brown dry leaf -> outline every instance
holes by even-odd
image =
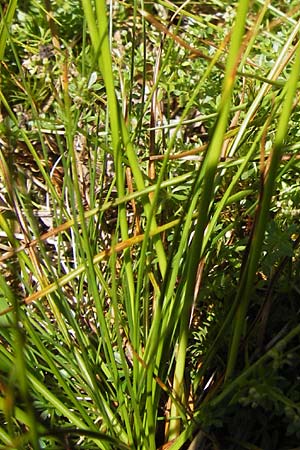
[[[177,438],[175,438],[170,441],[164,444],[156,450],[166,450],[168,449],[173,445]]]

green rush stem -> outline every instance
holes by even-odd
[[[199,202],[198,211],[198,219],[188,259],[188,265],[186,286],[181,315],[177,357],[174,378],[173,388],[175,393],[180,400],[185,404],[184,391],[184,375],[186,363],[186,356],[189,333],[189,325],[191,309],[194,299],[194,293],[198,267],[200,261],[203,256],[202,249],[204,233],[208,222],[210,205],[213,200],[215,184],[214,181],[221,152],[229,114],[231,102],[231,97],[237,68],[240,55],[240,48],[244,32],[244,28],[248,9],[248,1],[240,0],[238,6],[236,21],[233,32],[230,47],[224,80],[219,114],[205,160],[201,168],[204,174],[202,191]],[[179,435],[180,431],[181,423],[180,419],[175,419],[170,422],[170,427],[169,440],[171,440]],[[178,417],[179,413],[177,405],[172,402],[171,411],[171,417]]]

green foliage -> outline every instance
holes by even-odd
[[[48,2],[29,1],[17,7],[13,0],[2,6],[0,37],[1,68],[0,231],[0,448],[162,449],[223,448],[292,448],[298,445],[300,430],[298,364],[299,339],[299,217],[298,98],[300,53],[297,43],[299,10],[297,2],[218,2],[153,2],[149,4],[82,0]]]

